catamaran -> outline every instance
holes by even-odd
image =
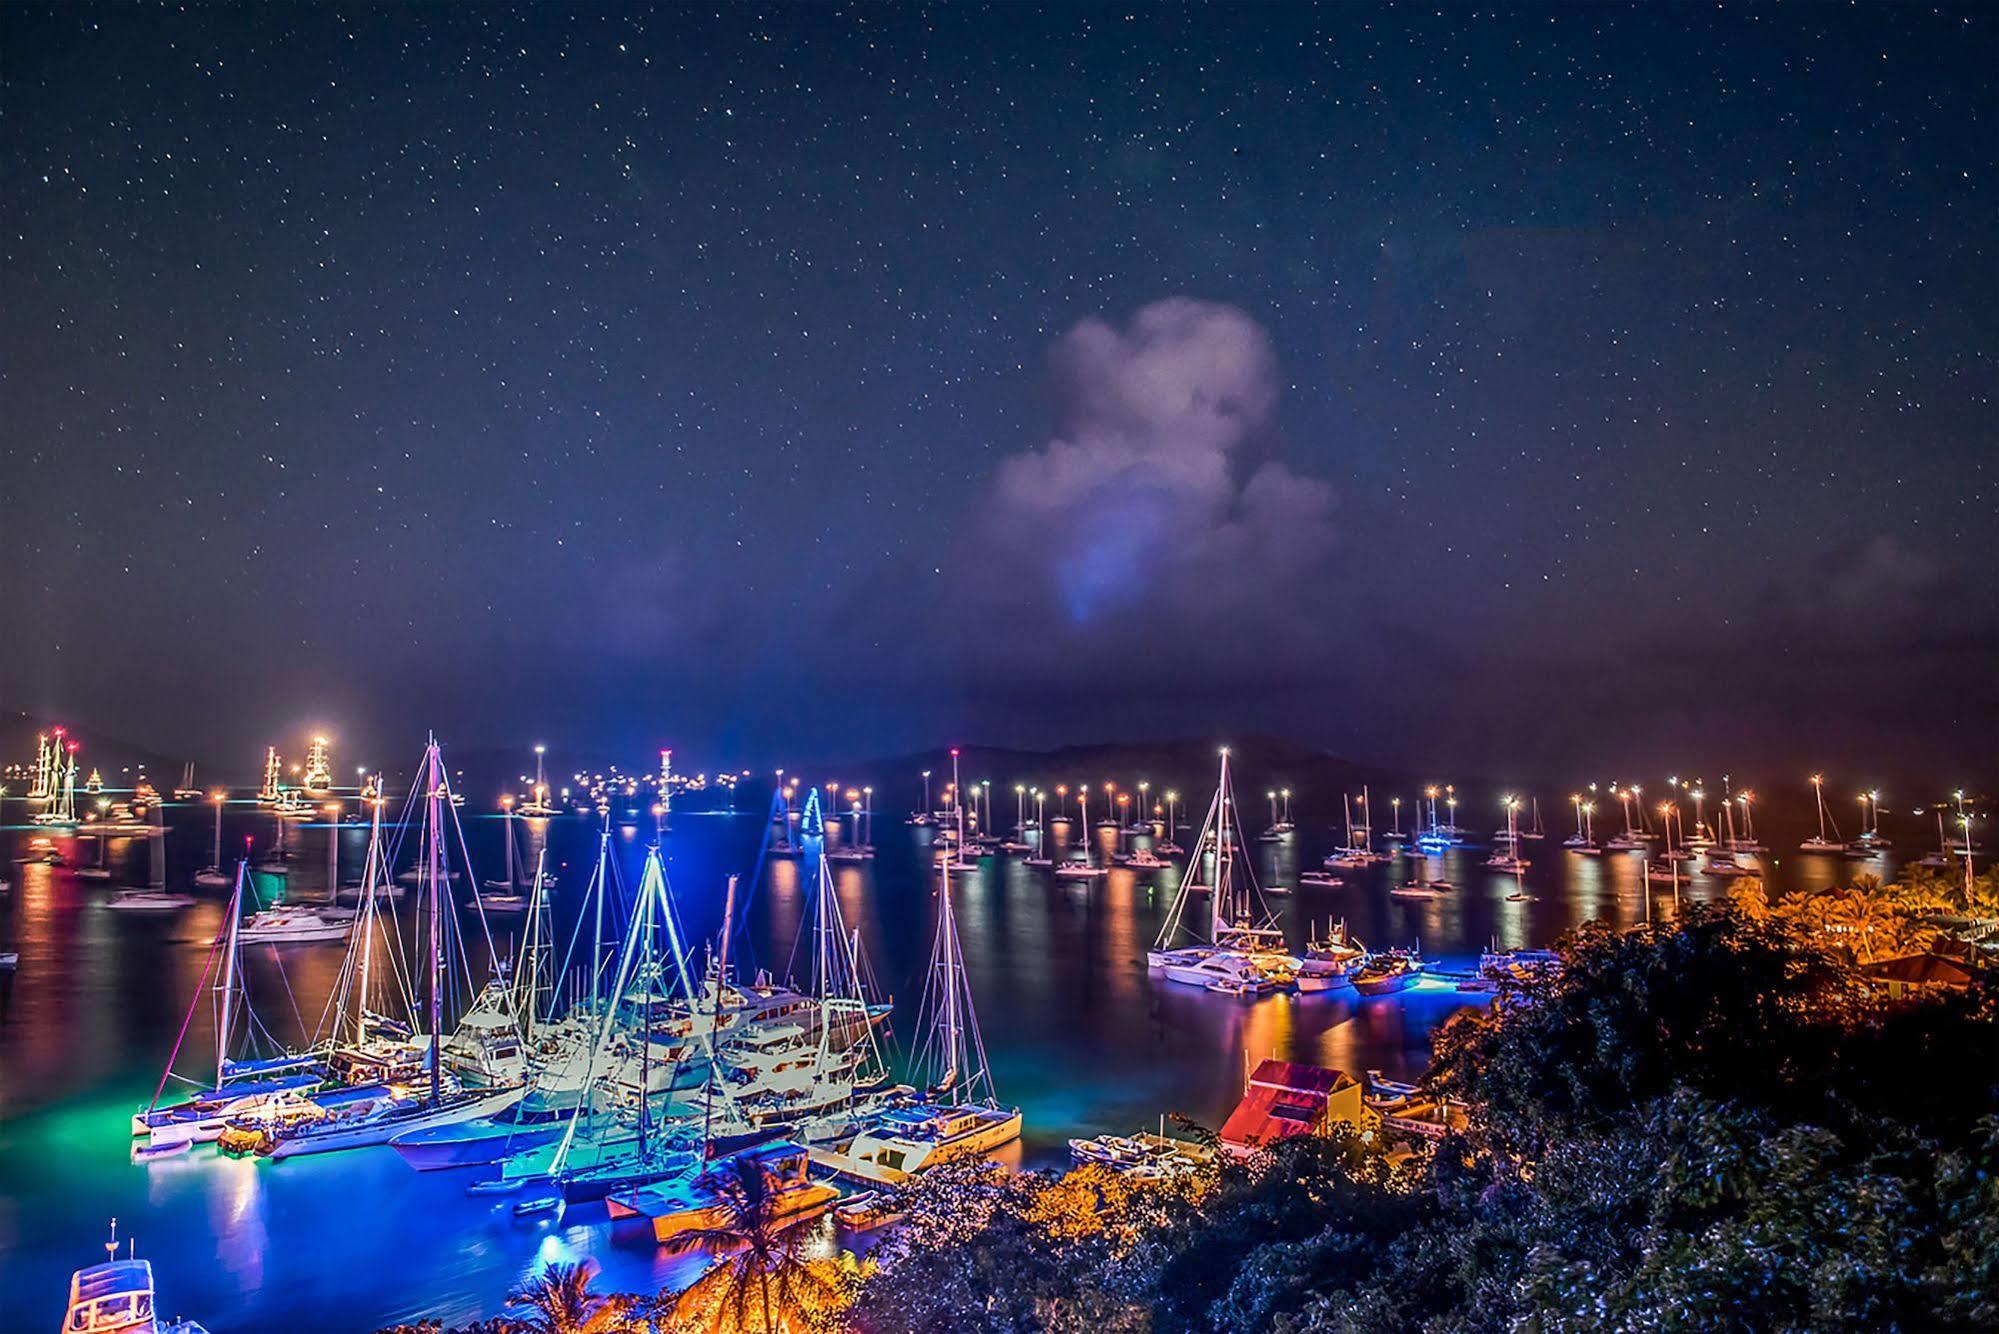
[[[903,1089],[882,1109],[866,1119],[846,1156],[894,1175],[912,1174],[948,1161],[986,1152],[1020,1138],[1021,1109],[1000,1104],[978,1024],[956,923],[948,873],[939,891],[938,925],[925,995],[919,1011],[919,1027],[925,1034],[911,1068],[917,1089]]]
[[[1258,887],[1252,866],[1236,853],[1243,840],[1235,806],[1228,748],[1221,748],[1217,790],[1162,928],[1147,956],[1148,967],[1174,982],[1237,995],[1256,994],[1287,982],[1296,969]],[[1203,944],[1185,922],[1188,896],[1202,888],[1210,889],[1209,938]],[[1212,886],[1200,883],[1208,858],[1213,857]],[[1175,945],[1183,932],[1198,943]]]

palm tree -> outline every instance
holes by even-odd
[[[516,1288],[506,1300],[506,1309],[522,1311],[518,1327],[541,1334],[621,1334],[633,1327],[630,1317],[633,1301],[629,1296],[594,1294],[589,1288],[598,1268],[594,1261],[585,1261],[577,1264],[549,1263],[540,1275]]]
[[[799,1225],[781,1216],[762,1165],[737,1157],[715,1168],[726,1216],[717,1226],[682,1233],[667,1245],[677,1253],[704,1247],[728,1253],[676,1299],[672,1313],[675,1328],[779,1334],[826,1325],[851,1296],[840,1281],[841,1270],[835,1261],[807,1259],[802,1250]]]

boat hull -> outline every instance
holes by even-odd
[[[839,1198],[839,1189],[824,1182],[812,1181],[783,1189],[771,1202],[772,1217],[788,1222],[800,1222],[825,1213]],[[659,1214],[648,1218],[656,1242],[666,1243],[683,1234],[724,1225],[731,1217],[728,1203],[718,1201]],[[648,1217],[628,1203],[629,1197],[613,1194],[606,1197],[606,1208],[613,1219]]]
[[[1418,974],[1412,970],[1393,974],[1357,977],[1352,981],[1356,991],[1363,996],[1376,996],[1396,993],[1409,989],[1418,981]]]
[[[521,1088],[496,1091],[439,1109],[403,1117],[389,1115],[360,1121],[350,1126],[305,1132],[281,1139],[268,1154],[274,1160],[385,1144],[398,1135],[418,1129],[451,1124],[497,1114],[524,1096]]]
[[[413,1169],[423,1172],[494,1164],[518,1153],[530,1152],[561,1140],[572,1117],[527,1126],[482,1116],[465,1121],[431,1126],[399,1133],[387,1142]]]

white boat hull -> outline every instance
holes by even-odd
[[[498,1091],[430,1112],[403,1118],[388,1118],[365,1120],[344,1129],[304,1134],[281,1140],[272,1150],[270,1156],[273,1160],[385,1144],[394,1137],[411,1131],[496,1115],[525,1095],[521,1087]]]

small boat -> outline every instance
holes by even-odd
[[[1056,866],[1052,874],[1059,879],[1093,879],[1100,878],[1107,874],[1106,869],[1086,861],[1072,861]]]
[[[1296,968],[1295,983],[1301,993],[1324,991],[1346,986],[1350,982],[1352,970],[1366,958],[1365,947],[1350,935],[1343,921],[1322,940],[1315,935],[1308,945]]]
[[[864,1231],[882,1227],[900,1220],[904,1215],[904,1211],[895,1206],[890,1195],[883,1191],[866,1190],[847,1197],[833,1209],[834,1222],[847,1231]]]
[[[656,1240],[663,1243],[692,1231],[714,1227],[725,1222],[730,1214],[727,1173],[740,1169],[760,1172],[764,1178],[766,1207],[773,1218],[800,1222],[826,1212],[838,1198],[838,1189],[809,1175],[809,1152],[804,1145],[790,1141],[779,1141],[744,1150],[717,1160],[707,1171],[688,1179],[608,1194],[604,1202],[612,1219],[642,1219],[648,1223]]]
[[[1072,1159],[1080,1166],[1104,1167],[1132,1180],[1160,1182],[1187,1176],[1199,1171],[1205,1160],[1200,1146],[1142,1132],[1131,1136],[1105,1134],[1090,1138],[1071,1138],[1068,1143]]]
[[[1299,873],[1297,879],[1301,886],[1308,885],[1322,887],[1337,887],[1346,883],[1340,876],[1324,871],[1307,870]]]
[[[983,1102],[949,1105],[916,1102],[888,1107],[871,1118],[848,1150],[848,1157],[899,1173],[911,1174],[948,1162],[995,1149],[1020,1138],[1022,1111]]]
[[[344,940],[353,928],[353,915],[343,910],[316,909],[295,905],[283,905],[253,913],[242,925],[241,939],[248,943],[301,943]]]
[[[1162,964],[1167,980],[1184,985],[1197,986],[1218,994],[1254,996],[1277,990],[1279,984],[1265,974],[1253,957],[1230,950],[1214,950],[1196,947],[1176,952]]]
[[[1357,992],[1363,996],[1376,996],[1395,993],[1408,989],[1419,980],[1420,969],[1410,957],[1397,951],[1386,954],[1370,956],[1365,964],[1353,974],[1351,980]]]
[[[1428,899],[1440,897],[1452,890],[1448,881],[1425,881],[1413,879],[1404,884],[1390,889],[1389,893],[1391,897]]]
[[[66,1334],[206,1334],[204,1327],[195,1322],[178,1319],[159,1319],[151,1262],[138,1259],[128,1252],[127,1259],[116,1259],[119,1248],[114,1219],[112,1240],[106,1244],[108,1260],[73,1272],[68,1304],[61,1329]]]
[[[1135,1165],[1145,1160],[1147,1154],[1144,1142],[1132,1137],[1105,1134],[1090,1138],[1069,1138],[1068,1145],[1073,1159],[1080,1164],[1097,1164],[1116,1167]]]
[[[828,861],[841,864],[858,864],[874,860],[876,855],[875,848],[870,844],[847,844],[843,843],[825,850],[824,855]]]
[[[179,911],[193,905],[195,899],[186,895],[141,889],[121,890],[104,904],[110,910],[139,914],[165,914]]]

